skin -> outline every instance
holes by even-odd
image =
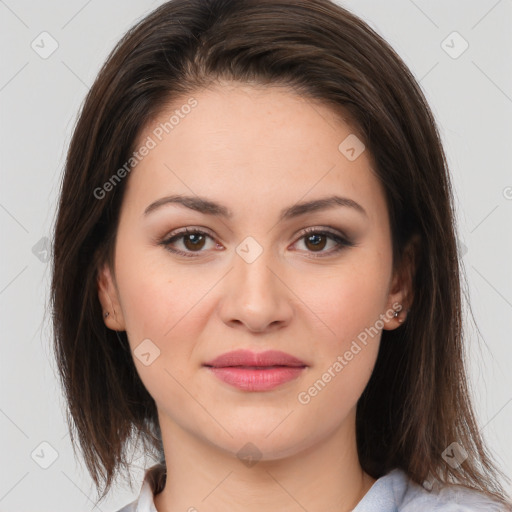
[[[412,298],[407,272],[393,273],[390,225],[383,188],[371,169],[371,158],[367,150],[351,162],[337,148],[354,130],[326,106],[298,96],[291,89],[223,83],[193,94],[198,104],[131,172],[122,206],[116,242],[115,268],[101,267],[98,281],[99,297],[104,310],[112,313],[104,321],[111,330],[126,330],[132,350],[148,338],[161,353],[148,367],[133,357],[139,376],[157,404],[168,474],[165,490],[154,498],[158,512],[197,511],[350,511],[376,481],[362,470],[357,455],[355,432],[356,404],[372,373],[379,348],[381,329],[308,404],[299,403],[298,394],[308,390],[351,345],[360,333],[384,316],[383,329],[397,329]],[[201,365],[222,353],[242,348],[259,352],[273,348],[294,355],[309,365],[298,378],[266,392],[241,391],[219,380]],[[170,203],[144,216],[146,206],[170,194],[198,195],[227,206],[234,214],[230,220],[202,213]],[[336,206],[279,222],[279,211],[300,201],[314,200],[334,193],[360,203],[367,216],[350,207]],[[191,258],[173,254],[158,242],[184,227],[201,229],[209,234],[202,245],[184,236],[171,246],[193,254]],[[333,253],[337,242],[321,235],[318,249],[301,230],[330,227],[357,244]],[[235,249],[250,235],[264,251],[250,264]],[[188,98],[183,98],[149,124],[139,137],[140,144]],[[259,449],[260,460],[249,468],[236,454],[249,441]],[[388,314],[397,302],[404,308],[398,319]]]

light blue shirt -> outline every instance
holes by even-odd
[[[430,491],[410,480],[405,472],[400,469],[394,469],[384,476],[376,480],[372,486],[352,512],[512,512],[512,509],[508,509],[479,492],[470,490],[461,486],[451,485],[445,485],[439,490]],[[154,504],[153,495],[154,490],[148,476],[149,469],[146,471],[140,494],[136,500],[116,512],[158,512]]]

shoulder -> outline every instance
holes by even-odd
[[[501,504],[493,500],[482,493],[459,486],[451,485],[447,485],[437,492],[430,492],[420,487],[421,490],[407,495],[407,500],[399,510],[405,512],[412,512],[419,509],[423,505],[428,505],[433,511],[440,512],[508,512],[506,508]]]
[[[403,476],[406,480],[406,487],[402,501],[398,507],[398,512],[413,512],[423,510],[429,510],[433,512],[508,512],[506,508],[501,504],[482,493],[465,487],[460,485],[450,484],[446,484],[430,491],[409,479],[403,471]]]
[[[507,508],[478,491],[469,489],[459,485],[452,485],[446,484],[438,488],[430,490],[412,481],[402,469],[394,469],[377,480],[352,512],[421,512],[425,511],[434,512],[510,512]]]

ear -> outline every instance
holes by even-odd
[[[106,263],[99,269],[97,278],[98,290],[98,295],[103,311],[103,319],[106,326],[110,329],[118,331],[126,331],[124,319],[120,305],[117,287],[114,281],[109,265]],[[107,312],[108,316],[104,317]]]
[[[421,239],[418,234],[414,234],[410,239],[403,251],[402,261],[400,266],[394,273],[388,297],[386,313],[387,312],[384,329],[391,330],[395,329],[401,325],[406,321],[407,314],[413,302],[414,294],[413,283],[413,279],[416,272],[420,251],[421,243]],[[388,313],[393,310],[398,311],[398,317],[390,316]]]

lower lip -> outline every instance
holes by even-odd
[[[263,369],[253,369],[246,367],[208,367],[217,378],[229,384],[242,390],[251,391],[264,391],[273,389],[281,385],[298,377],[306,367],[294,367],[282,366]]]

